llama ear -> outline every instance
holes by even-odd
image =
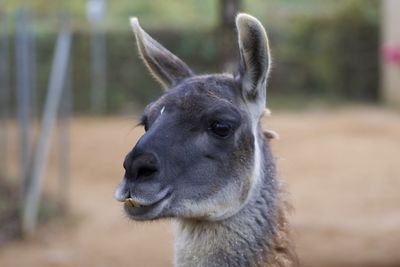
[[[139,53],[145,64],[151,73],[166,91],[171,86],[188,77],[192,76],[193,74],[190,68],[180,59],[165,48],[144,31],[139,24],[138,19],[133,16],[130,21],[137,42]]]
[[[242,93],[245,101],[256,105],[255,115],[260,116],[264,109],[266,102],[266,83],[271,62],[267,35],[265,30],[261,23],[255,18],[246,14],[239,14],[236,18],[236,25],[238,32],[238,40],[240,52],[240,77],[242,84]]]

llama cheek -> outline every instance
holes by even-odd
[[[249,132],[244,132],[238,141],[239,145],[238,149],[235,153],[236,169],[239,177],[241,177],[241,185],[240,183],[241,190],[239,199],[241,203],[245,203],[249,197],[258,180],[259,180],[257,172],[259,167],[261,164],[261,157],[260,150],[258,147],[258,140],[256,140],[254,132],[258,130],[247,131]]]
[[[245,203],[248,198],[251,187],[252,182],[251,184],[252,179],[251,175],[247,175],[249,176],[245,176],[245,179],[244,177],[241,193],[239,199],[239,200],[241,203]]]
[[[241,191],[240,186],[236,183],[232,183],[221,190],[216,192],[208,197],[204,200],[200,201],[191,200],[187,200],[181,203],[181,212],[185,214],[184,218],[185,217],[190,218],[203,219],[212,221],[216,221],[224,219],[229,217],[233,215],[238,212],[241,208],[243,204],[240,198]],[[228,179],[233,180],[233,177]]]
[[[252,169],[251,167],[250,175],[246,175],[244,179],[243,185],[242,198],[244,198],[244,200],[245,205],[252,196],[256,190],[256,189],[260,183],[261,177],[261,173],[260,175],[259,171],[261,168],[262,164],[262,160],[261,151],[259,146],[260,142],[258,135],[258,123],[253,125],[252,130],[254,138],[253,145],[254,145],[253,160]]]

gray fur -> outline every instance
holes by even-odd
[[[266,266],[268,254],[271,249],[270,241],[276,232],[275,223],[275,219],[277,211],[277,197],[278,185],[275,176],[275,168],[272,158],[268,150],[263,150],[264,163],[263,168],[263,179],[258,189],[254,191],[252,198],[247,203],[238,213],[231,217],[221,221],[209,221],[178,219],[175,226],[176,237],[175,244],[175,266],[182,267],[186,266],[213,267]]]

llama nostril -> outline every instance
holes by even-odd
[[[142,166],[138,168],[137,171],[136,177],[139,178],[149,177],[150,176],[157,172],[157,168],[156,168],[152,166]]]
[[[151,153],[135,153],[127,156],[124,163],[124,167],[126,172],[125,174],[126,178],[129,179],[147,178],[152,176],[159,171],[158,165],[158,161],[155,155]]]

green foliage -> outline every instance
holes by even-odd
[[[379,40],[379,0],[347,0],[329,1],[307,0],[290,1],[274,0],[245,0],[244,4],[245,10],[259,18],[265,25],[269,34],[273,57],[273,70],[269,84],[270,93],[285,96],[302,96],[343,98],[357,100],[377,100],[379,80],[378,62]],[[128,15],[139,15],[143,27],[165,46],[184,60],[198,73],[222,71],[223,50],[236,50],[236,43],[221,43],[221,34],[214,30],[217,20],[216,12],[217,1],[178,1],[136,1],[121,0],[108,2],[107,37],[107,112],[113,112],[132,109],[132,105],[142,106],[150,101],[161,92],[160,86],[153,80],[138,57],[132,32],[127,22]],[[38,54],[38,80],[39,98],[43,99],[47,85],[55,41],[55,13],[63,7],[68,9],[73,13],[74,39],[71,59],[73,63],[73,87],[74,105],[77,112],[89,111],[90,75],[90,28],[85,21],[84,5],[85,1],[70,0],[64,4],[40,0],[26,2],[36,13],[35,20],[39,20],[41,29],[36,29]],[[18,5],[9,0],[9,10],[16,10]],[[47,14],[45,19],[36,15]],[[46,27],[53,31],[43,31]],[[232,28],[232,37],[236,34]]]
[[[116,1],[106,0],[105,28],[110,31],[115,30],[120,30],[122,24],[125,29],[128,29],[128,18],[132,16],[140,17],[145,26],[155,29],[163,29],[168,23],[168,28],[181,29],[187,28],[188,23],[192,23],[191,28],[210,28],[216,25],[217,21],[217,8],[218,0],[183,0],[153,0],[149,1],[145,0],[118,0]],[[66,1],[46,0],[1,0],[0,11],[13,12],[17,11],[19,8],[24,7],[36,15],[36,27],[39,32],[54,31],[54,25],[47,23],[49,18],[63,11],[68,11],[71,15],[74,21],[74,27],[77,29],[88,29],[89,27],[86,18],[86,6],[87,0],[70,0]]]
[[[317,16],[301,15],[291,18],[290,26],[283,30],[284,35],[279,33],[271,38],[275,44],[276,69],[272,78],[273,89],[288,93],[304,93],[312,95],[325,95],[350,99],[367,100],[377,100],[379,83],[379,28],[376,1],[350,1],[347,5],[328,16]]]

